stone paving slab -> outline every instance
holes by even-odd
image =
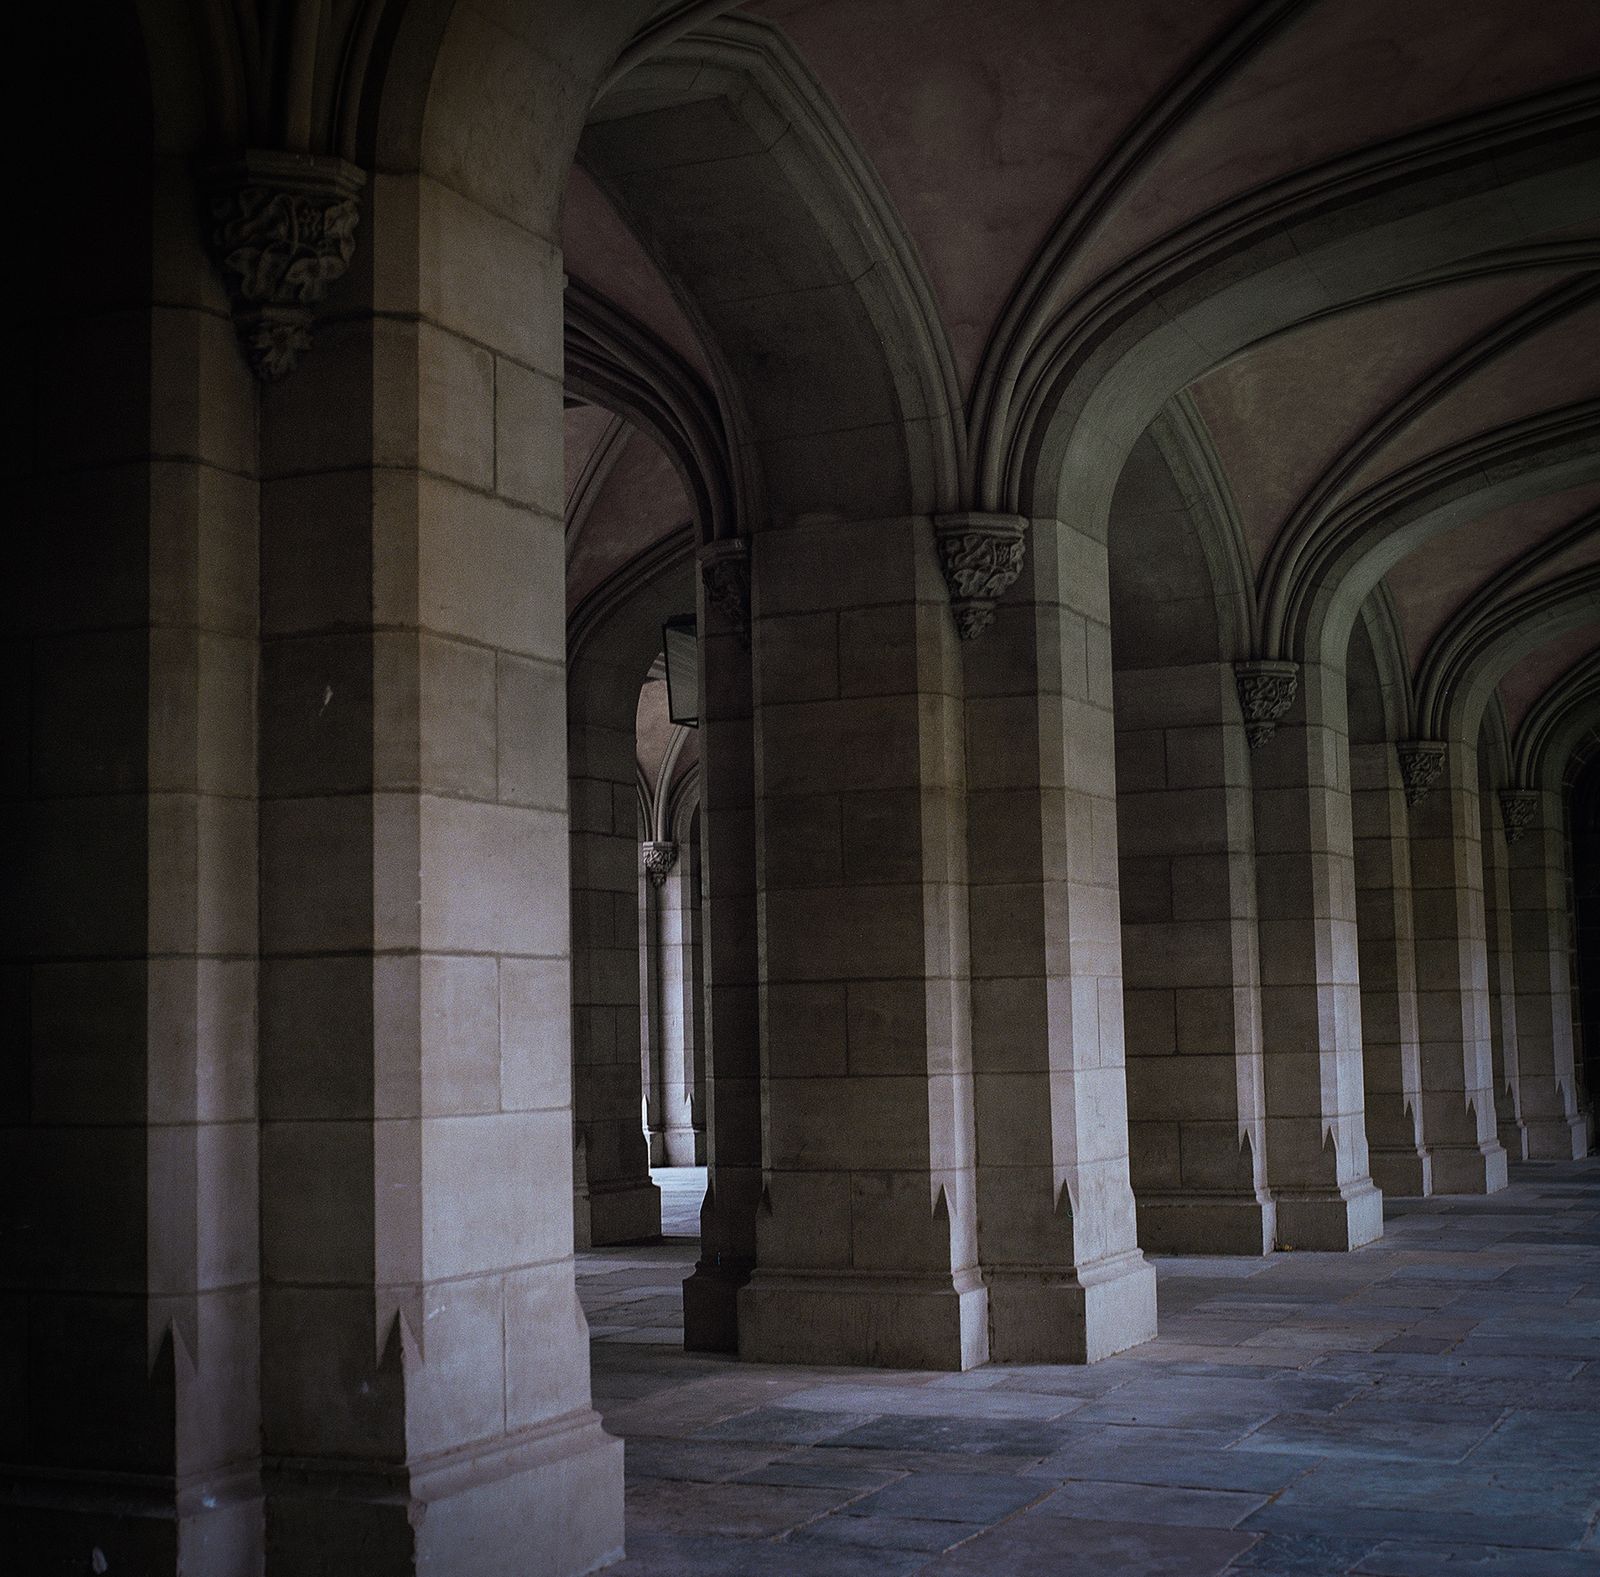
[[[591,1321],[595,1406],[627,1443],[628,1555],[618,1577],[959,1577],[1201,1577],[1228,1572],[1336,1577],[1600,1577],[1600,1161],[1516,1166],[1511,1189],[1489,1199],[1402,1200],[1387,1207],[1386,1238],[1354,1254],[1284,1253],[1256,1261],[1157,1258],[1162,1324],[1158,1340],[1091,1368],[1014,1365],[948,1375],[754,1365],[681,1350],[681,1284],[696,1256],[692,1238],[579,1255],[579,1289]],[[677,1230],[690,1220],[704,1177],[660,1174]]]

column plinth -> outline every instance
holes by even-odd
[[[1276,1207],[1272,1198],[1241,1197],[1238,1193],[1209,1195],[1196,1191],[1169,1194],[1140,1191],[1137,1202],[1138,1239],[1145,1252],[1160,1254],[1201,1254],[1259,1256],[1270,1253],[1275,1245]]]
[[[1275,1192],[1278,1223],[1278,1245],[1283,1248],[1318,1251],[1349,1251],[1379,1239],[1383,1231],[1382,1191],[1368,1178],[1360,1178],[1328,1190],[1278,1188]]]
[[[990,1360],[985,1319],[988,1299],[976,1270],[946,1275],[851,1274],[774,1270],[759,1266],[738,1294],[740,1358],[761,1362],[805,1364],[845,1364],[893,1368],[966,1370]]]

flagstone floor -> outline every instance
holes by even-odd
[[[682,1352],[680,1283],[695,1259],[693,1238],[579,1255],[580,1290],[591,1324],[595,1400],[610,1430],[627,1440],[628,1554],[616,1577],[894,1577],[914,1573],[1023,1577],[1205,1577],[1222,1572],[1403,1577],[1490,1572],[1505,1577],[1600,1577],[1600,1160],[1517,1166],[1510,1189],[1491,1197],[1392,1201],[1384,1240],[1352,1255],[1289,1253],[1263,1260],[1159,1258],[1160,1339],[1089,1368],[992,1366],[962,1374],[760,1366]],[[663,1177],[668,1232],[694,1233],[704,1173]]]

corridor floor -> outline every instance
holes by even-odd
[[[631,1577],[854,1577],[858,1574],[982,1574],[986,1577],[1193,1577],[1224,1572],[1415,1577],[1473,1572],[1525,1577],[1600,1575],[1600,1161],[1515,1167],[1512,1187],[1494,1197],[1395,1201],[1383,1240],[1353,1255],[1282,1253],[1267,1260],[1159,1259],[1161,1338],[1092,1368],[993,1366],[959,1375],[753,1365],[682,1352],[680,1285],[697,1248],[691,1239],[579,1255],[580,1288],[591,1324],[595,1400],[609,1429],[627,1440],[628,1559],[611,1571]],[[666,1230],[693,1231],[697,1184],[670,1178]]]

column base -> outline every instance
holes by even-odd
[[[1425,1197],[1434,1192],[1432,1157],[1428,1151],[1412,1147],[1390,1150],[1373,1149],[1369,1143],[1369,1170],[1371,1178],[1384,1195],[1400,1197]]]
[[[202,1573],[228,1577],[258,1577],[263,1570],[264,1516],[260,1480],[252,1473],[222,1480],[211,1478],[175,1488],[173,1482],[136,1475],[6,1475],[0,1476],[0,1571],[21,1573],[72,1572]]]
[[[789,1272],[758,1267],[737,1298],[740,1357],[759,1362],[953,1370],[976,1368],[989,1360],[987,1292],[976,1273],[913,1275]]]
[[[1276,1192],[1279,1248],[1337,1252],[1353,1250],[1381,1237],[1383,1229],[1382,1193],[1367,1176],[1328,1191]]]
[[[704,1164],[705,1144],[703,1134],[698,1134],[690,1127],[669,1127],[665,1132],[663,1152],[665,1159],[660,1162],[652,1160],[652,1165],[663,1165],[671,1167],[684,1167]]]
[[[1511,1163],[1530,1159],[1529,1139],[1526,1126],[1522,1121],[1501,1122],[1497,1127],[1497,1139]]]
[[[1230,1255],[1261,1256],[1271,1252],[1275,1242],[1276,1210],[1272,1199],[1249,1196],[1185,1193],[1181,1194],[1136,1196],[1137,1229],[1140,1248],[1146,1253],[1178,1255]]]
[[[660,1189],[653,1181],[646,1179],[613,1184],[585,1185],[574,1193],[574,1247],[585,1248],[660,1238],[662,1231]]]
[[[1007,1271],[989,1272],[989,1357],[992,1362],[1091,1364],[1154,1338],[1156,1334],[1156,1279],[1154,1269],[1137,1250],[1074,1272]]]
[[[484,1448],[469,1448],[411,1468],[375,1463],[283,1463],[270,1474],[267,1513],[267,1563],[274,1577],[328,1577],[355,1572],[382,1572],[387,1577],[460,1572],[479,1577],[525,1577],[526,1572],[575,1577],[621,1558],[623,1551],[623,1442],[604,1433],[597,1415],[589,1411]]]
[[[1508,1157],[1498,1140],[1489,1140],[1476,1145],[1455,1146],[1435,1144],[1432,1148],[1434,1190],[1436,1194],[1489,1194],[1504,1189],[1508,1180]]]
[[[701,1263],[683,1283],[684,1347],[689,1351],[736,1353],[740,1350],[737,1303],[739,1291],[750,1280],[753,1264],[706,1265]]]
[[[1524,1121],[1527,1143],[1526,1158],[1540,1160],[1567,1160],[1582,1159],[1589,1151],[1588,1125],[1583,1115],[1575,1114],[1570,1117]]]

